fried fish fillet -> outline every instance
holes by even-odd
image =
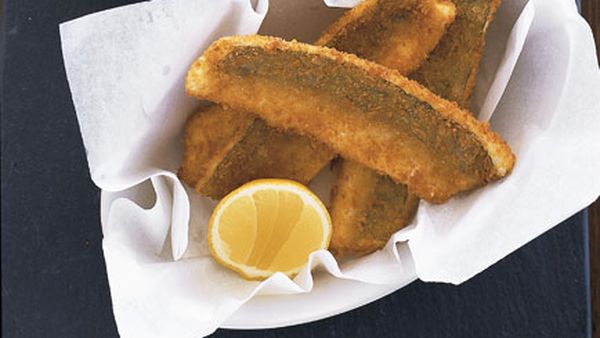
[[[386,244],[392,234],[411,222],[416,212],[419,201],[415,194],[410,194],[406,185],[396,183],[386,175],[379,175],[374,171],[354,161],[344,161],[340,169],[333,192],[331,212],[333,231],[329,249],[333,252],[336,257],[365,255],[381,248]]]
[[[485,42],[485,36],[488,28],[501,1],[497,0],[453,0],[457,9],[455,21],[449,26],[448,31],[426,61],[409,77],[417,81],[435,93],[449,100],[457,102],[460,107],[468,107],[470,98],[474,87]]]
[[[446,30],[447,26],[453,21],[456,13],[454,4],[448,0],[366,0],[351,10],[329,27],[316,44],[330,47],[359,56],[397,70],[402,74],[407,74],[417,69],[435,47]]]
[[[189,119],[184,132],[184,159],[178,175],[187,184],[193,187],[200,193],[215,199],[220,199],[234,189],[251,180],[259,178],[290,178],[306,184],[331,160],[333,153],[328,147],[307,137],[280,131],[267,125],[261,120],[252,115],[239,110],[228,109],[220,105],[213,105],[196,113]]]
[[[342,51],[351,53],[399,71],[400,74],[405,75],[415,70],[425,59],[438,43],[455,16],[455,8],[452,2],[445,0],[367,0],[348,12],[328,29],[317,43]],[[414,194],[410,194],[406,185],[397,183],[385,175],[381,175],[365,166],[353,161],[341,159],[338,164],[339,171],[332,193],[330,210],[333,224],[333,231],[329,249],[338,257],[353,255],[364,255],[382,248],[389,239],[391,235],[411,222],[418,207],[419,200]]]
[[[271,125],[312,137],[326,144],[346,158],[359,162],[391,177],[397,182],[407,184],[409,192],[434,203],[442,203],[458,192],[470,190],[507,175],[512,169],[515,159],[509,147],[500,137],[455,104],[440,98],[422,86],[385,67],[333,49],[286,41],[276,38],[255,35],[240,37],[226,37],[214,42],[190,68],[186,78],[186,91],[189,95],[227,105],[235,109],[254,112]]]
[[[202,113],[205,121],[213,114],[216,122],[208,128],[203,128],[201,123],[192,123],[193,128],[187,129],[184,145],[184,160],[180,171],[182,180],[202,194],[215,198],[220,198],[236,187],[253,179],[269,177],[285,177],[306,183],[316,174],[315,168],[322,168],[334,157],[333,152],[326,146],[310,140],[303,140],[296,135],[272,130],[263,123],[260,128],[250,128],[242,129],[254,134],[244,136],[241,130],[231,141],[212,145],[213,156],[210,160],[210,164],[201,162],[209,159],[195,153],[206,151],[201,144],[195,144],[192,140],[204,140],[208,133],[230,135],[234,127],[225,125],[218,122],[219,109],[213,108]],[[435,45],[452,19],[455,12],[453,4],[447,0],[367,0],[348,12],[326,32],[317,44],[327,43],[332,47],[361,55],[382,58],[407,71],[413,70],[420,64]],[[228,112],[227,117],[239,116],[241,125],[252,119],[250,114]],[[194,177],[185,176],[187,172],[198,172]],[[393,48],[375,48],[384,44]],[[227,123],[237,123],[233,119]],[[263,154],[266,156],[257,156],[252,154]],[[291,163],[295,157],[297,163]],[[218,148],[219,144],[226,148]]]
[[[377,230],[387,229],[390,235],[409,221],[413,216],[418,204],[416,199],[403,199],[396,196],[403,196],[405,186],[394,182],[364,166],[349,160],[341,163],[341,172],[338,177],[332,198],[332,208],[331,212],[334,230],[330,248],[337,256],[352,254],[365,254],[380,248],[386,243],[382,241],[378,242],[370,234]],[[462,106],[467,107],[475,82],[485,40],[485,34],[500,1],[491,0],[475,1],[455,0],[458,10],[456,21],[442,39],[440,46],[434,50],[433,54],[413,76],[429,87],[440,96],[455,100]],[[377,224],[371,214],[386,215],[390,217],[386,217],[382,223],[380,218],[374,218],[382,224]],[[381,60],[373,59],[388,67],[395,67],[392,63]],[[371,203],[368,196],[376,196],[378,203]],[[395,195],[386,199],[390,191],[397,191]],[[357,197],[351,197],[360,192],[368,194]],[[395,210],[396,214],[389,214],[390,209]],[[388,226],[395,223],[397,228]]]
[[[191,187],[199,188],[202,192],[206,182],[213,174],[221,162],[242,138],[255,119],[252,115],[233,110],[227,110],[217,104],[204,108],[191,116],[186,123],[184,134],[184,154],[181,167],[178,172],[179,178]]]
[[[458,10],[456,21],[442,39],[442,43],[431,56],[413,76],[435,90],[440,96],[456,100],[463,106],[468,106],[469,100],[474,84],[485,39],[485,32],[500,1],[473,1],[455,0]],[[380,210],[386,210],[395,206],[403,200],[395,196],[383,202],[381,197],[389,194],[375,192],[397,191],[401,197],[405,186],[396,183],[362,165],[349,161],[343,161],[333,194],[331,211],[334,228],[330,249],[339,256],[349,254],[359,254],[368,253],[383,246],[386,242],[379,242],[378,246],[374,240],[364,240],[370,236],[366,229],[382,229],[382,225],[377,226],[369,215]],[[396,209],[398,214],[402,212],[405,218],[392,214],[382,224],[397,224],[397,228],[388,229],[390,234],[408,223],[416,210],[418,203],[415,199],[408,199],[403,205],[407,209]],[[362,195],[361,200],[347,197],[358,191],[363,191],[371,195]],[[370,196],[377,196],[380,203],[374,204],[364,199]],[[394,65],[384,60],[371,59],[393,69]],[[427,75],[428,81],[423,80],[423,75]],[[413,209],[412,213],[404,212]]]

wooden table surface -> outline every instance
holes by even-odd
[[[593,337],[600,337],[600,198],[595,203],[590,206],[589,211],[589,228],[590,250],[591,283],[592,305],[592,327]],[[590,25],[595,38],[598,58],[600,59],[600,0],[581,0],[581,12]]]

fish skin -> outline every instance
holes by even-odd
[[[248,122],[254,114],[235,112],[230,109],[225,113],[223,108],[213,107],[196,114],[202,114],[206,128],[190,119],[191,128],[187,128],[184,145],[184,159],[179,172],[182,180],[202,194],[217,199],[221,198],[239,185],[258,178],[283,177],[296,180],[306,185],[319,171],[314,168],[322,168],[328,164],[335,155],[330,148],[316,141],[295,134],[277,130],[263,123],[261,128],[249,128]],[[345,14],[321,38],[316,44],[323,43],[343,33],[346,38],[336,40],[345,43],[356,39],[358,45],[364,45],[360,40],[368,39],[370,27],[376,26],[388,37],[387,44],[400,40],[405,44],[393,50],[379,49],[379,53],[412,69],[419,65],[434,46],[433,39],[439,39],[441,25],[446,27],[449,22],[440,20],[439,7],[454,14],[454,8],[449,0],[367,0]],[[230,142],[222,142],[220,148],[212,142],[213,158],[202,157],[195,153],[204,149],[191,141],[212,138],[219,139],[220,135],[230,135],[235,138]],[[405,19],[400,22],[391,22],[385,26],[373,21],[373,14],[381,15],[383,11],[385,16],[402,15]],[[245,135],[240,131],[234,135],[232,128],[224,123],[237,123],[230,118],[238,115],[240,125],[244,126]],[[350,52],[357,52],[359,47],[346,44]],[[219,114],[223,114],[224,124],[219,123]],[[431,37],[424,39],[424,32],[429,32]],[[250,154],[270,154],[270,156],[254,156]],[[190,177],[190,172],[196,172],[195,177]],[[253,124],[259,124],[261,120],[256,120]],[[381,45],[382,41],[374,42]]]
[[[402,76],[397,72],[355,56],[332,49],[269,37],[254,35],[250,36],[222,38],[212,44],[190,68],[186,80],[186,91],[189,95],[227,105],[236,109],[254,112],[272,126],[312,137],[326,144],[346,158],[356,161],[407,185],[410,192],[432,203],[443,203],[457,193],[471,190],[506,176],[514,167],[515,157],[507,144],[484,123],[479,122],[468,112],[459,108],[455,103],[442,99],[421,85]]]
[[[401,199],[404,185],[385,179],[386,175],[380,175],[369,168],[352,161],[341,160],[339,174],[333,189],[331,211],[334,230],[330,248],[338,258],[351,255],[360,256],[382,248],[386,242],[377,241],[373,233],[381,229],[388,229],[389,235],[409,224],[418,208],[418,198]],[[500,2],[499,0],[453,0],[458,8],[455,20],[432,53],[410,77],[417,80],[441,96],[458,102],[460,106],[468,108],[485,42],[485,33]],[[375,61],[406,74],[406,69],[380,59],[370,58]],[[387,219],[380,224],[369,220],[371,214],[381,215],[378,219]],[[389,196],[389,192],[393,191],[396,186],[397,195],[382,200],[381,196]],[[360,197],[348,197],[360,193]],[[383,191],[388,194],[377,193]],[[389,212],[396,210],[395,214]]]
[[[457,14],[455,20],[449,27],[447,32],[425,62],[413,73],[408,76],[417,81],[438,95],[451,101],[455,101],[460,107],[469,107],[470,100],[475,83],[484,47],[487,30],[493,19],[501,0],[453,0],[456,6]]]
[[[350,11],[327,29],[317,43],[356,55],[396,70],[402,75],[406,75],[415,70],[425,61],[430,53],[437,45],[449,26],[454,21],[456,9],[452,1],[440,0],[408,1],[384,0],[366,0]],[[350,160],[340,159],[336,164],[338,174],[332,191],[330,212],[332,218],[333,230],[330,249],[336,257],[361,256],[383,248],[393,233],[410,224],[418,208],[419,198],[409,192],[406,185],[395,182],[386,175],[382,175],[359,163]],[[383,28],[388,34],[371,31]],[[393,19],[402,16],[402,21]]]
[[[262,178],[287,178],[306,184],[325,166],[329,163],[334,154],[332,150],[311,138],[291,133],[287,133],[267,125],[260,119],[241,110],[230,109],[221,105],[213,105],[197,112],[189,119],[184,132],[184,154],[179,176],[186,184],[195,188],[200,194],[219,200],[238,187],[252,180]]]

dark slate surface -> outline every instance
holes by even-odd
[[[8,0],[4,4],[1,141],[2,145],[2,332],[4,337],[112,337],[117,335],[102,255],[99,216],[99,192],[91,183],[62,64],[57,23],[86,14],[126,3],[118,0],[58,1]],[[216,337],[549,337],[590,337],[590,314],[588,296],[586,216],[583,212],[576,215],[460,287],[417,282],[377,302],[336,317],[305,325],[266,331],[217,330]]]

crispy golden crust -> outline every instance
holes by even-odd
[[[418,206],[419,200],[415,195],[408,193],[407,185],[394,183],[388,176],[378,174],[370,169],[352,161],[344,161],[341,167],[332,196],[331,214],[333,225],[333,230],[330,249],[336,257],[365,255],[381,248],[386,244],[392,234],[409,224],[413,218]]]
[[[372,233],[385,228],[385,225],[395,224],[395,228],[389,229],[390,234],[409,224],[418,206],[418,200],[413,197],[413,203],[402,204],[403,189],[392,189],[396,186],[403,187],[385,179],[371,170],[351,161],[344,161],[340,164],[342,174],[338,175],[332,198],[331,214],[334,228],[331,249],[337,256],[366,254],[385,245],[383,240],[377,241]],[[439,95],[454,99],[466,107],[473,88],[485,37],[485,29],[478,29],[476,25],[468,25],[468,21],[477,21],[476,13],[481,13],[486,7],[476,7],[478,2],[457,0],[461,15],[457,23],[444,39],[444,44],[437,49],[430,63],[424,65],[422,72],[429,75],[429,86],[433,82],[433,89],[437,89]],[[485,0],[491,4],[484,27],[488,25],[498,4]],[[431,66],[444,61],[445,65],[438,65],[439,74],[431,73]],[[371,3],[377,1],[366,1],[356,7],[357,11]],[[371,59],[391,68],[394,66],[376,58]],[[376,204],[370,204],[368,199],[378,196]],[[377,224],[375,220],[381,219],[385,219],[384,224]],[[396,68],[404,75],[403,68]],[[393,206],[400,207],[393,210]],[[445,88],[444,81],[448,84]]]
[[[454,20],[455,12],[454,4],[448,0],[366,0],[348,12],[332,25],[328,29],[317,42],[316,45],[327,46],[371,60],[405,74],[412,72],[423,62],[442,37],[450,23]]]
[[[191,187],[202,186],[203,182],[211,176],[222,160],[244,135],[255,119],[253,115],[233,110],[226,110],[217,104],[203,109],[194,114],[188,119],[184,132],[184,154],[182,164],[177,176]]]
[[[434,47],[455,15],[453,3],[445,0],[372,1],[368,0],[348,12],[325,33],[317,43],[355,54],[399,70],[403,74],[416,69]],[[238,135],[228,144],[223,144],[227,149],[219,152],[219,157],[211,158],[213,165],[200,177],[198,172],[192,179],[185,177],[188,184],[193,184],[192,180],[199,180],[194,186],[201,194],[218,199],[236,187],[253,179],[265,177],[276,177],[293,178],[306,184],[331,158],[332,154],[328,148],[301,136],[282,132],[268,126],[256,118],[249,126],[245,125],[243,135]],[[356,163],[342,164],[342,174],[336,187],[338,197],[347,196],[357,192],[368,198],[363,204],[345,204],[349,199],[339,198],[333,201],[334,229],[340,236],[334,237],[332,247],[338,256],[342,253],[364,254],[382,247],[392,233],[409,223],[416,209],[417,203],[402,204],[397,201],[417,201],[416,196],[407,193],[407,188]],[[230,126],[211,125],[205,126],[190,119],[190,126],[186,132],[186,140],[204,136],[208,133],[221,133],[227,138]],[[194,154],[199,145],[187,142],[182,174],[199,170],[206,160]],[[203,115],[218,119],[219,113],[226,117],[237,113],[214,108]],[[356,238],[356,225],[361,225],[360,239]],[[371,177],[370,184],[360,181],[361,177]],[[352,241],[335,241],[350,237]],[[335,216],[350,214],[354,217],[347,217]]]
[[[334,154],[328,147],[307,137],[291,133],[280,131],[267,125],[261,119],[255,119],[252,125],[247,129],[245,134],[227,154],[219,164],[213,173],[205,183],[197,186],[198,191],[207,196],[217,199],[221,198],[234,189],[252,180],[262,178],[283,178],[292,179],[306,185],[330,161]]]
[[[344,156],[387,174],[399,182],[407,184],[410,191],[429,201],[437,203],[443,202],[456,193],[474,188],[504,176],[513,168],[515,158],[507,144],[496,134],[453,103],[440,98],[415,82],[405,78],[393,70],[336,50],[261,36],[222,38],[214,43],[191,67],[186,78],[186,92],[190,95],[230,105],[238,109],[255,112],[270,124],[312,136],[327,144]],[[390,112],[390,99],[396,104]]]
[[[454,20],[455,8],[451,2],[444,0],[401,1],[393,0],[366,0],[348,12],[328,29],[317,43],[342,51],[352,53],[398,71],[404,75],[414,70],[421,64],[443,35],[448,25]],[[339,171],[332,193],[330,210],[333,224],[333,234],[329,249],[338,257],[365,255],[381,248],[386,244],[392,234],[410,223],[417,209],[419,199],[414,195],[409,193],[406,185],[397,183],[385,175],[381,175],[366,167],[350,160],[340,160]]]
[[[209,197],[220,198],[230,190],[255,178],[268,177],[288,177],[307,183],[316,173],[315,168],[321,168],[330,161],[333,155],[330,149],[313,141],[303,140],[300,136],[277,131],[256,120],[250,129],[247,122],[251,115],[231,111],[224,113],[223,118],[230,118],[229,125],[219,123],[219,108],[214,108],[204,113],[205,120],[212,116],[214,121],[190,120],[190,124],[194,127],[186,133],[187,144],[182,168],[180,172],[185,182],[196,187],[197,191]],[[435,45],[454,16],[454,6],[447,0],[418,0],[396,1],[383,0],[365,2],[341,18],[318,42],[351,52],[362,51],[383,63],[409,71],[415,69]],[[219,140],[219,134],[224,137],[235,136],[235,138],[212,145],[213,156],[209,159],[193,152],[204,149],[188,141],[195,139],[205,139],[209,136]],[[234,136],[235,121],[230,119],[234,116],[240,116],[240,127],[244,126],[245,134],[240,129]],[[374,50],[374,44],[385,47]],[[290,156],[294,156],[299,159],[292,162]]]
[[[468,107],[470,99],[475,83],[482,54],[484,48],[487,29],[492,20],[501,0],[453,0],[456,6],[457,12],[455,20],[450,26],[447,32],[425,62],[410,77],[427,87],[433,92],[449,100],[457,102],[462,107]]]
[[[333,152],[326,146],[303,136],[283,132],[268,126],[264,122],[250,114],[226,108],[221,105],[214,105],[209,108],[198,112],[189,119],[184,134],[184,158],[178,175],[187,184],[193,187],[201,194],[218,200],[241,185],[254,179],[265,178],[288,178],[306,184],[333,158]]]

